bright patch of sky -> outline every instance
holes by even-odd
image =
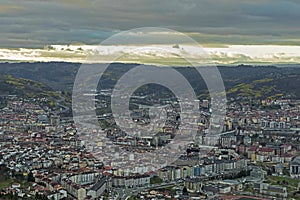
[[[0,49],[0,60],[5,61],[45,61],[43,62],[56,61],[76,62],[85,63],[103,63],[117,61],[115,62],[154,64],[159,65],[175,65],[179,66],[186,65],[190,65],[186,62],[183,62],[181,56],[183,53],[187,59],[197,60],[199,65],[215,64],[218,65],[245,64],[285,64],[300,63],[300,46],[291,46],[259,45],[231,45],[224,47],[219,47],[215,48],[209,47],[202,48],[208,57],[201,59],[203,52],[199,52],[199,47],[187,45],[182,45],[178,46],[174,45],[152,45],[145,47],[142,45],[107,46],[107,45],[98,46],[92,45],[54,45],[45,49],[30,49],[26,48],[16,49]],[[120,57],[116,60],[111,60],[116,57]],[[93,60],[88,58],[93,55]]]

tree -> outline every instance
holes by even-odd
[[[186,187],[184,187],[182,191],[183,196],[184,195],[188,195],[188,192]]]
[[[30,171],[28,175],[28,182],[35,182],[35,179],[32,172]]]

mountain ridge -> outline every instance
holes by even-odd
[[[270,66],[261,66],[240,65],[236,66],[217,66],[223,79],[226,90],[229,97],[234,96],[252,96],[258,98],[262,98],[282,94],[282,96],[288,96],[294,98],[300,98],[300,89],[296,86],[300,84],[300,67],[291,66],[284,67]],[[56,62],[45,62],[31,63],[24,62],[22,63],[0,63],[0,73],[3,73],[11,75],[17,78],[23,78],[33,80],[44,84],[54,90],[67,91],[71,92],[73,88],[73,84],[77,73],[81,65],[80,63]],[[125,73],[137,65],[138,64],[131,64],[113,63],[108,68],[101,80],[103,81],[105,87],[113,87],[117,80]],[[183,74],[193,87],[198,95],[208,92],[205,83],[201,77],[193,67],[173,67],[178,71]],[[99,64],[99,66],[104,66],[104,64]]]

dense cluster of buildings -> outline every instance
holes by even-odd
[[[149,157],[147,153],[163,148],[173,141],[181,122],[178,104],[171,104],[168,99],[162,100],[170,104],[162,108],[166,110],[166,124],[155,134],[150,137],[137,132],[131,135],[123,132],[111,121],[112,116],[108,113],[101,115],[100,120],[104,120],[109,125],[102,130],[83,130],[74,124],[71,119],[60,117],[58,112],[54,112],[47,106],[45,98],[35,99],[26,99],[13,96],[7,98],[7,106],[0,110],[0,163],[8,168],[10,179],[15,181],[2,190],[2,194],[14,193],[20,197],[29,197],[40,194],[56,200],[65,198],[84,199],[100,199],[106,196],[112,196],[116,198],[124,198],[116,196],[124,189],[135,191],[134,194],[145,199],[158,198],[173,198],[178,199],[214,196],[229,194],[257,195],[264,197],[275,197],[285,199],[293,193],[297,193],[297,187],[293,186],[280,187],[280,183],[270,182],[270,177],[278,177],[299,180],[300,176],[300,113],[299,102],[288,100],[264,101],[257,105],[246,103],[244,99],[234,99],[227,106],[227,112],[220,132],[217,136],[213,137],[207,132],[210,120],[209,101],[205,100],[200,104],[201,110],[201,115],[199,119],[190,116],[188,127],[192,127],[196,124],[198,129],[182,130],[186,134],[194,135],[193,142],[189,143],[185,150],[178,146],[177,151],[181,151],[179,158],[171,162],[167,162],[170,151],[160,157],[163,168],[159,169],[151,163],[157,162],[156,157]],[[134,114],[134,123],[148,124],[144,114]],[[16,174],[22,174],[23,180],[28,180],[30,184],[25,186],[20,183],[16,182]],[[175,193],[167,189],[163,191],[154,189],[165,185],[176,187]],[[268,105],[276,105],[276,109],[268,109]],[[153,179],[159,179],[161,183],[153,183]],[[193,101],[189,106],[197,108]],[[137,112],[144,112],[142,108],[137,108]],[[213,138],[215,145],[210,145]],[[106,102],[101,103],[106,106]],[[28,178],[33,175],[33,179]]]
[[[55,115],[51,115],[50,109],[43,106],[44,99],[37,99],[31,100],[14,97],[10,97],[6,107],[1,110],[0,120],[1,122],[0,142],[1,148],[0,153],[1,157],[0,164],[7,166],[10,171],[16,173],[23,173],[23,177],[26,181],[29,173],[33,173],[34,181],[30,187],[24,188],[18,187],[18,190],[12,187],[19,195],[24,194],[31,196],[40,193],[54,199],[61,199],[70,196],[77,199],[85,199],[88,197],[97,198],[103,194],[107,186],[107,177],[103,176],[103,164],[95,158],[83,148],[83,144],[77,138],[75,126],[67,119],[60,119]],[[7,194],[12,191],[6,190]]]

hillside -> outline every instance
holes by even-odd
[[[253,98],[260,98],[285,95],[294,98],[300,98],[300,88],[298,87],[300,83],[300,66],[286,66],[282,67],[270,66],[252,66],[240,65],[231,67],[227,66],[219,66],[218,68],[222,76],[228,96],[245,96]],[[0,73],[4,73],[12,75],[16,77],[30,79],[46,85],[50,87],[54,90],[65,90],[71,92],[76,75],[80,65],[79,63],[70,63],[58,62],[38,63],[0,63]],[[101,80],[104,88],[112,88],[118,79],[125,73],[137,65],[129,64],[114,63],[110,65],[104,76],[103,76]],[[207,97],[207,89],[203,80],[193,67],[177,67],[176,69],[188,79],[199,97]],[[103,67],[103,64],[98,64],[99,67]]]
[[[22,78],[18,78],[14,77],[11,75],[4,74],[0,74],[0,91],[1,95],[15,95],[27,97],[47,97],[54,98],[59,97],[59,94],[56,92],[50,87],[38,82],[31,80]]]

